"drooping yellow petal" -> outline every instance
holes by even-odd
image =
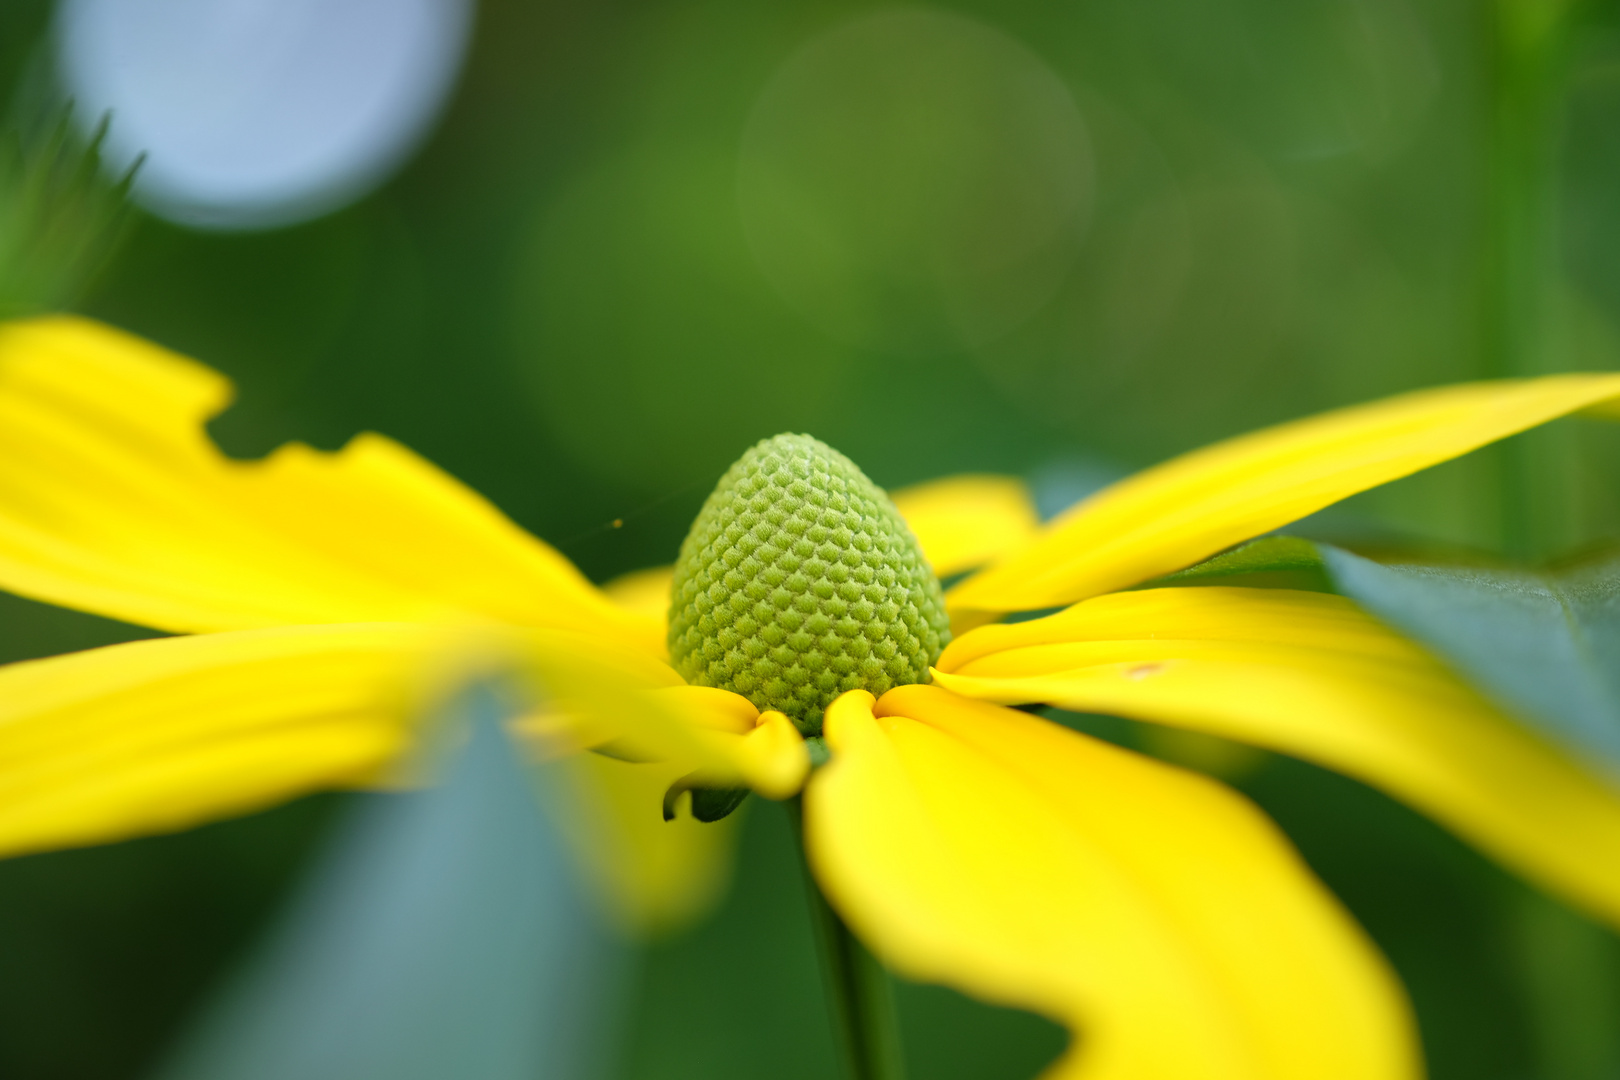
[[[666,822],[661,809],[666,791],[689,770],[686,762],[628,762],[591,754],[577,754],[544,763],[547,803],[583,868],[621,927],[639,937],[658,937],[688,925],[711,909],[727,883],[740,814],[716,823],[699,822],[686,813]]]
[[[1409,394],[1255,432],[1178,457],[1103,490],[1054,520],[1034,541],[949,591],[946,604],[954,611],[1004,612],[1050,608],[1135,584],[1184,567],[1239,542],[1287,524],[1353,494],[1418,471],[1559,417],[1584,410],[1602,412],[1620,397],[1620,375],[1560,375],[1531,380],[1470,384]]]
[[[1316,593],[1236,588],[1185,588],[1128,592],[1096,598],[1044,619],[980,628],[953,642],[942,657],[936,681],[960,694],[1003,703],[1044,702],[1074,710],[1124,716],[1202,731],[1292,754],[1354,776],[1420,809],[1511,868],[1620,925],[1620,787],[1498,711],[1420,648],[1393,633],[1343,598]]]
[[[481,497],[398,444],[376,435],[362,435],[334,455],[292,443],[261,461],[230,461],[211,443],[202,425],[228,403],[231,387],[220,375],[156,346],[86,319],[54,317],[0,326],[0,586],[23,595],[170,631],[199,632],[294,624],[422,620],[473,615],[524,626],[562,628],[606,635],[659,654],[662,631],[614,606],[556,552],[517,527]]]
[[[1047,1076],[1067,1080],[1278,1080],[1404,1080],[1421,1072],[1403,993],[1375,951],[1270,823],[1242,798],[1213,782],[1019,713],[957,696],[936,687],[907,686],[887,693],[873,714],[871,695],[853,691],[829,708],[826,729],[834,760],[812,777],[806,796],[806,837],[814,871],[835,907],[876,954],[908,977],[951,985],[987,1000],[1044,1013],[1078,1033],[1076,1043]]]
[[[810,771],[810,757],[802,737],[784,713],[769,711],[761,715],[759,725],[743,736],[735,752],[739,769],[751,788],[767,798],[784,799],[799,792]]]
[[[387,779],[414,737],[415,724],[435,680],[430,675],[444,636],[415,625],[305,627],[142,641],[0,668],[0,855],[87,844],[173,830],[263,807],[315,790],[371,784]]]
[[[937,576],[944,577],[975,568],[1012,553],[1032,539],[1039,528],[1039,518],[1026,484],[1016,477],[989,475],[967,475],[944,478],[895,491],[891,496]]]
[[[770,799],[783,799],[798,792],[810,770],[809,752],[801,735],[784,714],[773,710],[762,714],[746,697],[718,688],[684,685],[659,691],[655,697],[670,707],[673,714],[685,721],[681,730],[694,732],[708,761],[693,768],[706,786],[744,785]]]
[[[735,704],[718,698],[677,708],[662,696],[674,673],[638,653],[604,653],[593,639],[543,631],[521,633],[417,624],[371,624],[276,628],[159,639],[0,667],[0,857],[177,830],[259,809],[318,789],[415,784],[430,775],[436,755],[423,752],[423,729],[451,693],[476,676],[533,679],[533,693],[559,704],[548,725],[530,717],[513,724],[553,783],[541,789],[604,901],[629,929],[642,933],[667,930],[701,914],[718,895],[732,838],[727,828],[662,820],[661,801],[671,782],[698,768],[734,779],[755,775],[779,784],[794,759],[791,746],[756,746],[752,717],[746,734],[691,726],[699,709],[720,717]],[[638,765],[574,751],[584,732],[630,741],[662,753],[662,759]]]
[[[666,667],[631,651],[606,653],[591,639],[550,632],[423,624],[351,624],[274,628],[147,640],[0,667],[0,855],[101,842],[182,828],[262,807],[317,789],[409,782],[432,762],[416,752],[419,726],[452,692],[471,679],[485,676],[533,679],[534,693],[557,701],[583,728],[657,747],[687,768],[726,769],[732,759],[702,733],[687,731],[687,718],[660,704],[657,689],[675,678]],[[538,750],[544,757],[555,745],[543,740]]]
[[[749,786],[774,799],[796,791],[809,767],[808,752],[796,730],[777,713],[786,733],[764,719],[746,698],[724,690],[684,685],[672,669],[628,651],[616,655],[587,638],[538,632],[527,638],[526,669],[538,679],[534,697],[552,703],[556,711],[526,718],[516,726],[520,735],[528,735],[549,781],[544,790],[554,815],[610,912],[625,930],[644,938],[676,930],[707,912],[723,891],[735,842],[735,821],[703,824],[685,813],[665,821],[664,799],[671,786],[696,774],[719,786]],[[597,742],[630,755],[631,761],[577,750]]]
[[[691,726],[717,732],[742,735],[753,730],[760,722],[760,711],[749,699],[739,694],[720,688],[684,684],[667,688],[661,695],[670,701],[673,707],[681,711]]]
[[[634,653],[614,654],[582,648],[580,642],[546,636],[532,638],[537,652],[524,661],[541,680],[533,694],[541,705],[513,725],[520,736],[532,743],[540,760],[553,760],[593,750],[608,757],[635,763],[667,763],[707,787],[748,787],[771,799],[781,799],[798,792],[811,765],[803,738],[782,713],[761,713],[748,699],[727,690],[683,684],[666,665],[634,664]]]
[[[811,764],[802,738],[782,713],[761,714],[748,699],[722,689],[682,685],[665,687],[639,697],[603,702],[600,674],[591,676],[597,699],[564,709],[562,715],[529,716],[519,730],[533,737],[551,781],[549,802],[590,878],[597,884],[618,922],[637,936],[657,936],[687,924],[710,908],[724,885],[735,836],[735,819],[706,824],[685,813],[664,819],[665,796],[678,781],[687,787],[694,777],[714,786],[748,786],[769,798],[782,798],[799,790]],[[608,741],[616,756],[573,752],[593,739]]]

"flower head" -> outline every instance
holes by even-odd
[[[1006,704],[1044,703],[1214,732],[1337,767],[1406,800],[1529,877],[1620,923],[1620,800],[1610,782],[1502,714],[1430,656],[1338,596],[1278,589],[1138,587],[1350,495],[1572,411],[1618,411],[1620,376],[1568,376],[1429,391],[1256,433],[1174,460],[1106,490],[1039,530],[1017,485],[995,478],[956,479],[899,494],[894,506],[845,458],[800,435],[761,443],[720,483],[679,556],[672,609],[656,574],[604,592],[466,488],[388,439],[362,435],[336,455],[291,445],[256,463],[225,459],[201,427],[229,395],[217,374],[144,342],[84,320],[48,319],[0,328],[0,586],[181,635],[0,668],[0,851],[17,852],[173,829],[324,787],[400,782],[434,696],[475,668],[529,671],[545,691],[514,728],[580,795],[581,851],[624,910],[667,920],[699,907],[722,828],[664,816],[672,792],[749,788],[777,799],[804,790],[806,848],[822,889],[862,939],[900,972],[1052,1016],[1083,1035],[1052,1077],[1412,1077],[1421,1069],[1405,998],[1377,952],[1259,811],[1217,783],[1086,737]],[[813,773],[802,734],[820,723],[832,758]],[[978,569],[941,595],[923,560],[938,574]],[[1048,617],[1000,624],[1001,614],[1055,609]]]
[[[672,664],[690,684],[721,687],[742,695],[761,708],[782,711],[806,734],[820,735],[823,712],[842,693],[859,689],[880,695],[895,686],[924,682],[949,637],[949,624],[938,580],[891,500],[848,458],[808,435],[781,435],[754,446],[727,472],[702,508],[682,546],[673,576],[668,634]]]

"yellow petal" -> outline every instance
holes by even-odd
[[[758,708],[746,697],[721,688],[683,684],[665,689],[660,694],[680,711],[690,725],[698,728],[738,735],[745,735],[759,725],[760,719]]]
[[[615,605],[640,617],[648,622],[647,635],[658,635],[662,642],[667,626],[674,569],[671,565],[635,571],[622,575],[602,585],[602,591]],[[667,658],[667,650],[661,656]]]
[[[1427,814],[1517,871],[1620,925],[1620,788],[1498,711],[1421,649],[1396,635],[1343,598],[1315,593],[1233,588],[1185,588],[1129,592],[1096,598],[1045,619],[981,628],[954,642],[942,657],[936,680],[957,693],[1001,703],[1044,702],[1074,710],[1124,716],[1194,729],[1293,754],[1364,780]]]
[[[526,662],[541,680],[534,693],[543,705],[514,724],[519,734],[534,744],[540,760],[560,759],[590,749],[609,757],[633,763],[665,763],[707,787],[748,787],[771,799],[785,798],[799,791],[811,765],[803,738],[781,712],[760,713],[746,697],[722,689],[679,684],[672,670],[661,666],[663,686],[650,668],[639,670],[623,662],[631,656],[588,655],[584,648],[568,653],[566,644],[550,638],[536,642],[544,659],[531,655]]]
[[[230,386],[220,375],[172,353],[89,320],[54,317],[0,326],[0,586],[30,597],[171,631],[198,632],[293,624],[419,620],[474,615],[519,625],[571,629],[611,636],[659,655],[662,631],[612,605],[558,553],[519,529],[484,499],[406,449],[380,436],[362,435],[334,455],[291,443],[262,461],[230,461],[210,442],[202,425],[229,402]]]
[[[761,714],[747,698],[723,689],[682,685],[657,692],[656,697],[669,704],[684,721],[685,731],[694,731],[708,755],[708,763],[692,767],[699,781],[706,786],[746,786],[768,798],[782,800],[798,792],[810,770],[809,752],[801,735],[785,715],[774,710]]]
[[[674,783],[696,772],[722,785],[769,787],[787,782],[796,750],[808,771],[808,754],[795,730],[790,744],[759,744],[759,713],[746,698],[720,689],[686,686],[668,666],[631,651],[612,652],[595,639],[558,632],[532,632],[499,650],[500,643],[484,643],[484,665],[525,672],[536,680],[532,696],[547,703],[549,711],[517,722],[548,781],[541,790],[609,914],[630,934],[655,937],[680,928],[706,913],[722,894],[735,841],[735,822],[702,823],[685,814],[666,822],[663,813],[664,796]],[[578,750],[597,739],[628,752],[635,760],[625,761]]]
[[[780,800],[799,792],[810,770],[810,756],[802,737],[789,719],[781,712],[769,711],[761,716],[758,726],[742,738],[735,752],[739,769],[751,788],[765,797]]]
[[[1561,375],[1532,380],[1471,384],[1413,393],[1256,432],[1189,453],[1113,485],[1058,517],[1031,543],[948,592],[947,604],[954,611],[1002,612],[1050,608],[1134,584],[1189,565],[1234,544],[1282,526],[1344,498],[1468,452],[1483,445],[1576,411],[1609,408],[1620,395],[1620,375]]]
[[[714,786],[747,786],[769,798],[782,799],[798,791],[810,767],[808,751],[799,733],[782,713],[761,714],[745,697],[715,688],[680,686],[657,690],[649,696],[656,709],[633,736],[619,736],[620,747],[655,760],[619,760],[596,754],[565,754],[544,762],[551,779],[551,803],[585,868],[623,928],[639,936],[659,936],[689,924],[709,910],[725,886],[738,816],[706,824],[683,812],[666,821],[663,811],[665,795],[676,782],[697,779]],[[655,730],[659,716],[679,721],[678,733]],[[634,703],[595,723],[619,722],[636,709]]]
[[[893,501],[913,533],[936,575],[944,577],[980,566],[1007,555],[1026,544],[1038,531],[1039,519],[1026,484],[1014,477],[989,475],[970,475],[945,478],[892,492]]]
[[[413,723],[437,680],[430,675],[443,635],[408,625],[305,627],[142,641],[0,668],[0,855],[86,844],[172,830],[266,806],[316,789],[362,785],[384,780],[413,739]]]
[[[638,936],[660,936],[689,924],[712,908],[726,883],[737,817],[705,824],[682,812],[666,822],[663,811],[665,795],[675,783],[696,778],[715,786],[748,786],[773,799],[797,792],[809,770],[808,751],[798,733],[781,713],[761,714],[745,697],[720,689],[675,684],[644,693],[645,674],[602,672],[600,656],[586,686],[563,689],[569,696],[558,715],[525,718],[521,730],[532,737],[549,778],[548,801],[586,871],[622,928]],[[616,757],[574,752],[593,738],[609,743]],[[589,659],[559,665],[555,643],[548,643],[550,668],[591,668]]]
[[[1047,1077],[1098,1080],[1317,1080],[1415,1077],[1421,1069],[1403,993],[1378,955],[1271,824],[1243,799],[1213,782],[1017,712],[965,699],[933,686],[891,690],[873,712],[871,696],[855,691],[833,703],[825,724],[833,761],[812,777],[806,796],[806,838],[816,876],[852,929],[883,959],[908,977],[948,984],[990,1001],[1035,1010],[1069,1026],[1079,1039]]]
[[[662,813],[663,799],[670,786],[689,772],[687,763],[674,761],[637,763],[615,760],[595,754],[576,754],[545,763],[547,802],[590,880],[621,928],[638,937],[658,937],[682,928],[707,913],[720,898],[728,879],[731,855],[741,814],[715,823],[703,823],[684,813],[667,822]]]
[[[676,779],[700,767],[736,778],[755,769],[779,778],[788,750],[769,755],[747,734],[687,730],[697,706],[673,709],[655,688],[674,674],[636,653],[604,654],[593,641],[542,632],[510,635],[481,628],[377,624],[274,628],[143,641],[0,668],[0,856],[104,842],[178,829],[251,811],[320,789],[417,783],[435,762],[421,751],[422,722],[436,715],[446,696],[479,674],[531,676],[571,722],[661,750],[665,760],[642,765],[567,751],[580,737],[562,728],[536,728],[532,718],[517,725],[552,782],[542,788],[607,908],[630,930],[646,934],[672,929],[703,913],[719,895],[733,838],[728,827],[662,819],[662,795]],[[733,702],[708,699],[710,713],[736,712]]]

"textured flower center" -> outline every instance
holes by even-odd
[[[759,708],[783,711],[807,735],[819,734],[825,708],[842,692],[863,688],[878,696],[896,685],[922,682],[950,636],[941,589],[911,533],[888,497],[845,456],[810,436],[785,434],[759,442],[728,470],[705,503],[682,546],[675,572],[669,621],[669,647],[675,667],[689,683],[723,688],[745,696]]]

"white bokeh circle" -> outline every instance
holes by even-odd
[[[134,196],[149,210],[185,224],[221,228],[268,228],[318,216],[356,199],[388,176],[420,142],[449,96],[465,53],[473,16],[473,0],[60,0],[55,35],[59,72],[81,121],[91,126],[107,111],[114,115],[105,150],[115,169],[145,153]]]

